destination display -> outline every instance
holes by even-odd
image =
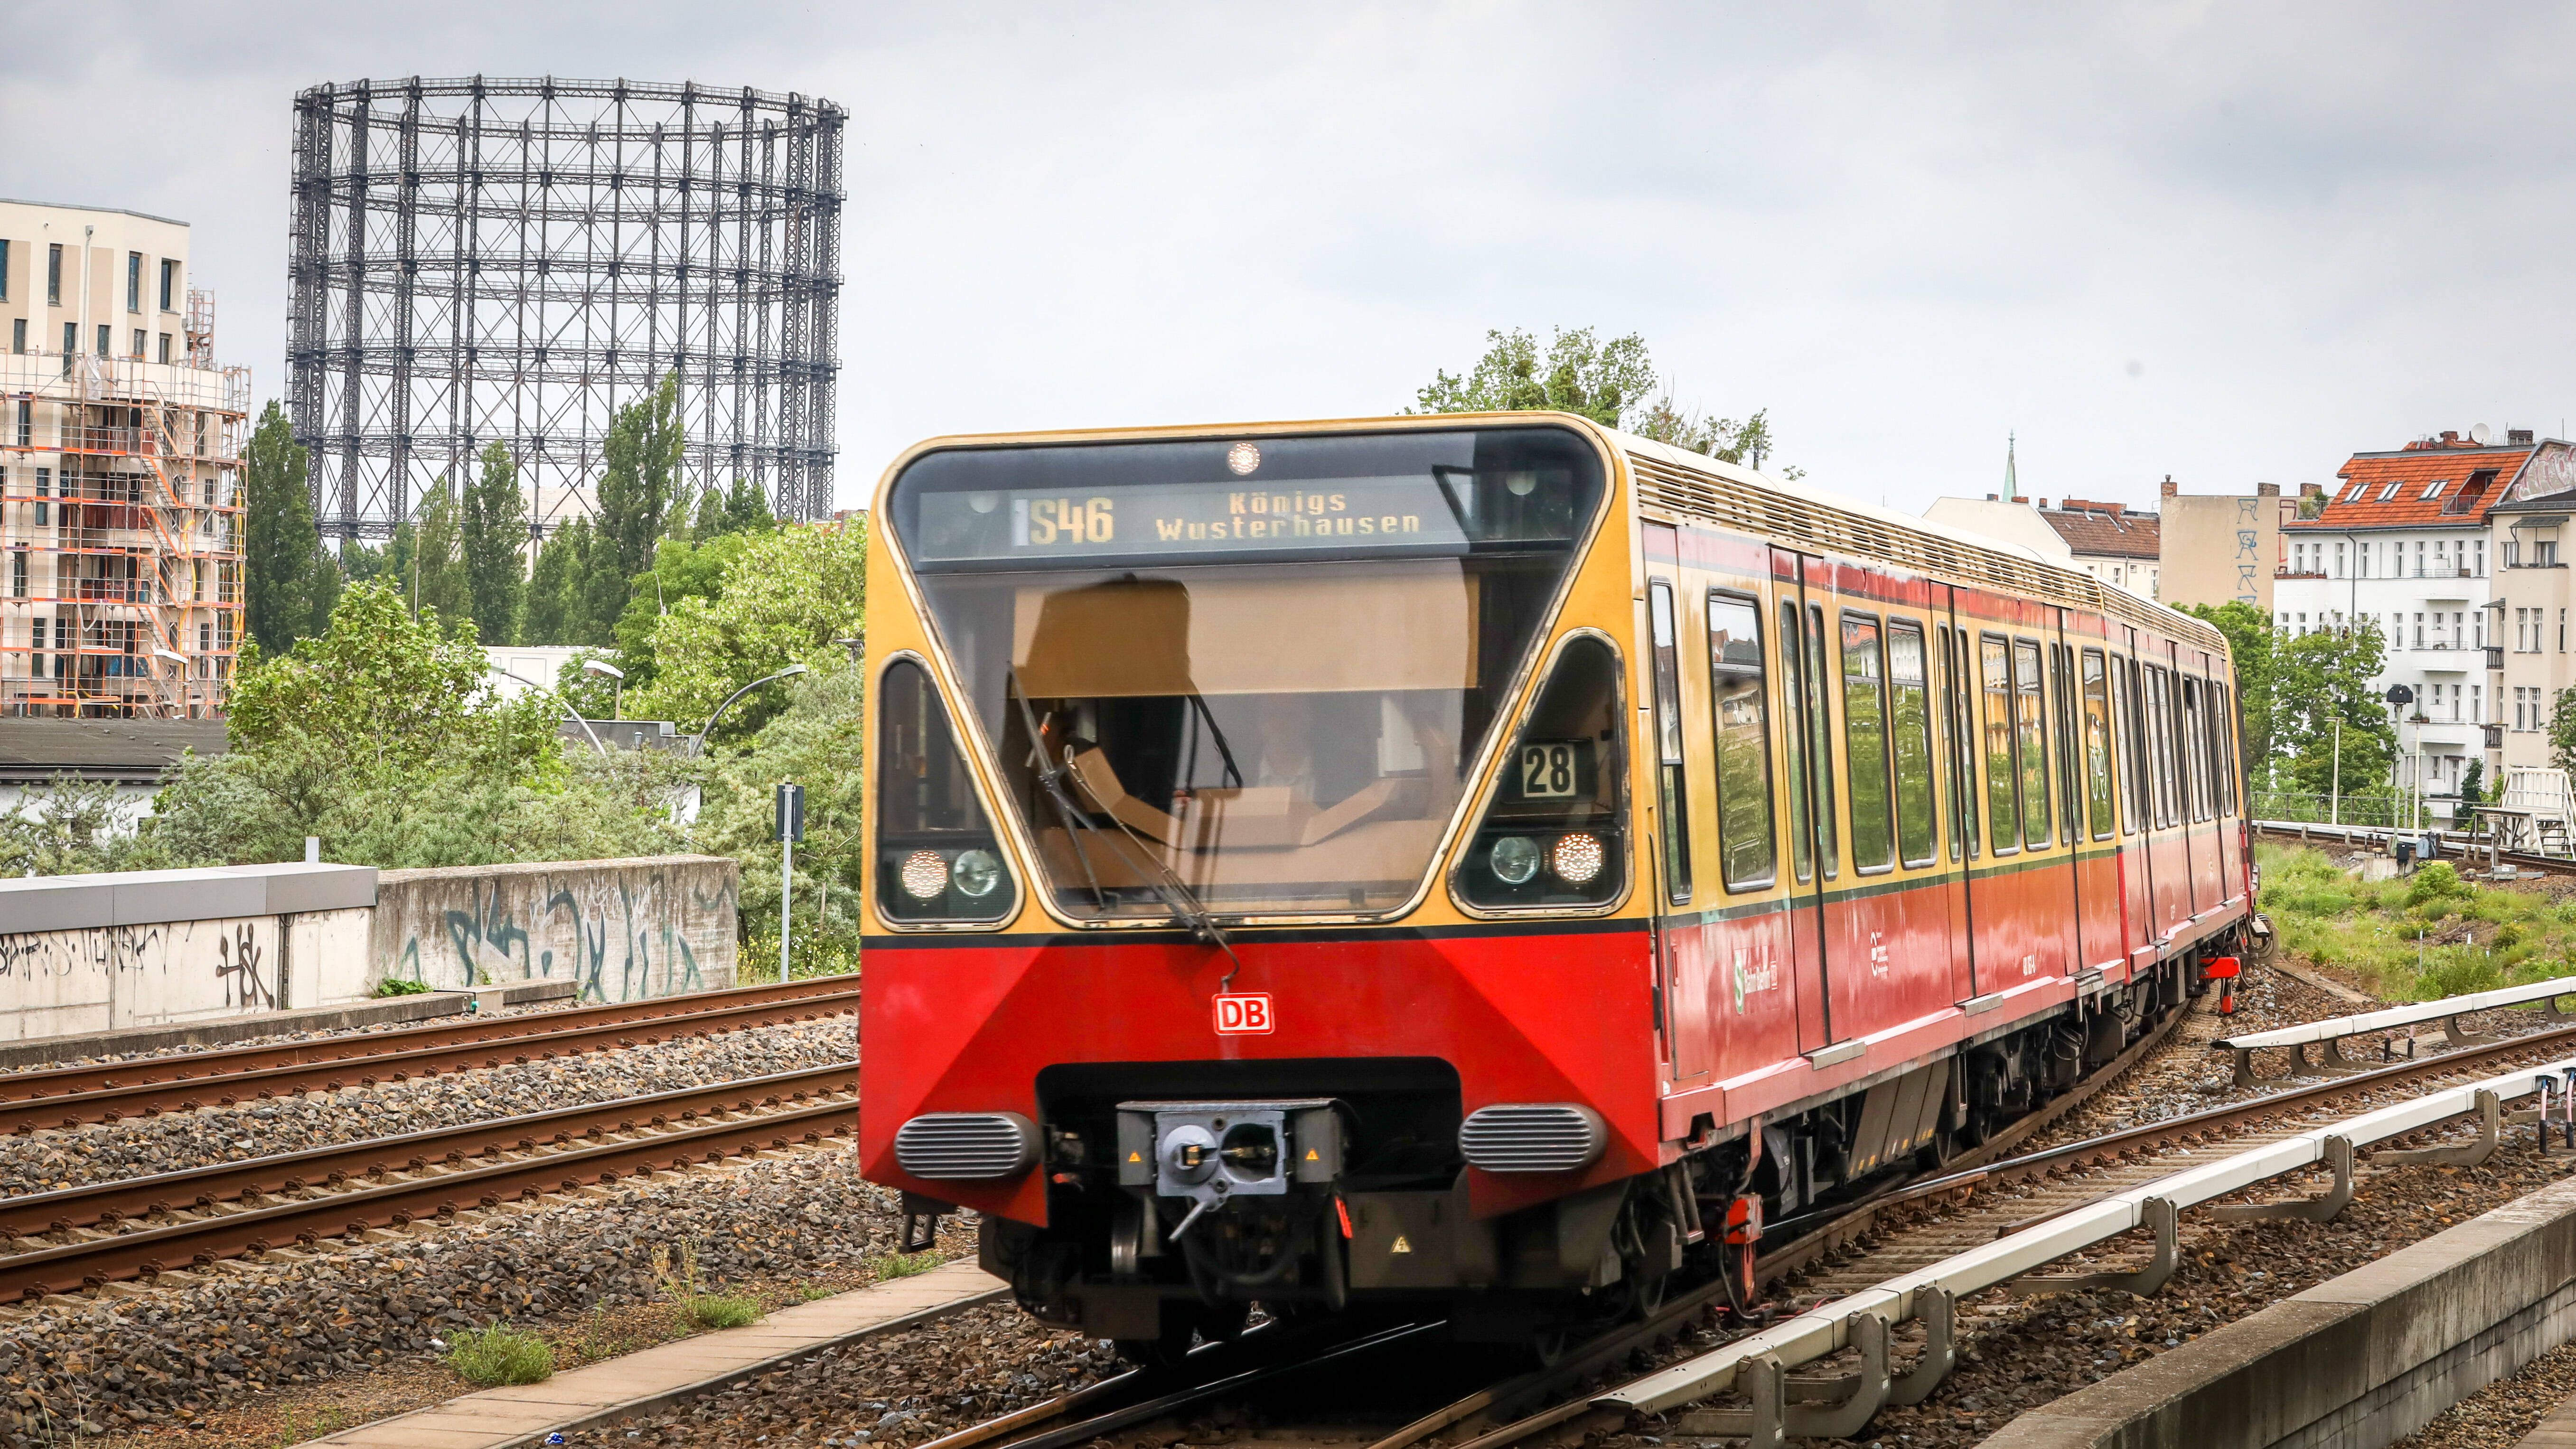
[[[987,562],[1098,557],[1235,555],[1327,549],[1336,552],[1464,552],[1468,539],[1459,515],[1472,516],[1477,493],[1469,486],[1452,495],[1431,476],[1336,479],[1256,487],[1237,482],[1096,487],[1074,491],[1036,489],[926,492],[919,497],[917,553],[922,562]]]

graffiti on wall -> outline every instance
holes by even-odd
[[[81,928],[42,932],[0,933],[0,1013],[69,1011],[93,1016],[98,1027],[198,1018],[226,1013],[274,1010],[279,1005],[277,923],[274,917]]]
[[[2261,606],[2258,578],[2266,571],[2260,544],[2260,507],[2275,500],[2259,497],[2236,498],[2238,516],[2234,533],[2237,586],[2233,597],[2240,601]]]
[[[573,980],[582,1000],[615,1002],[731,984],[738,887],[730,862],[689,860],[621,865],[578,864],[541,870],[401,872],[379,878],[379,957],[390,974],[441,988],[525,980]]]

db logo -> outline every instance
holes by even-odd
[[[1265,993],[1221,994],[1214,997],[1215,1030],[1219,1034],[1269,1034],[1275,1030],[1275,1022],[1270,997]]]

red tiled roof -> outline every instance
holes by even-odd
[[[2420,526],[2477,526],[2483,524],[2487,509],[2503,499],[2506,489],[2535,450],[2530,443],[2491,448],[2435,441],[2416,444],[2400,451],[2355,454],[2336,475],[2343,481],[2331,491],[2319,517],[2288,522],[2290,530],[2336,530]],[[2429,487],[2441,484],[2434,497],[2424,497]]]
[[[2128,513],[2123,507],[2068,499],[2062,509],[2040,509],[2040,515],[2060,535],[2074,555],[2155,559],[2159,557],[2160,519],[2153,513]]]

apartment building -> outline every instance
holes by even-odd
[[[2067,498],[2054,510],[2043,497],[2039,502],[2039,515],[2065,543],[2075,567],[2142,598],[2159,598],[2161,557],[2161,519],[2153,512],[2131,512],[2124,504]]]
[[[2506,703],[2492,664],[2497,640],[2489,513],[2511,494],[2540,450],[2529,430],[2513,430],[2500,445],[2475,428],[2470,437],[2447,431],[2394,450],[2356,453],[2338,472],[2339,483],[2314,515],[2283,526],[2286,555],[2272,591],[2275,625],[2291,635],[2374,622],[2385,636],[2387,651],[2378,691],[2402,684],[2413,692],[2413,703],[2395,708],[2405,785],[2435,796],[2454,793],[2469,760],[2483,759],[2491,781],[2502,759],[2497,717]]]
[[[2488,659],[2500,766],[2551,766],[2547,726],[2559,693],[2576,683],[2576,654],[2570,654],[2569,612],[2576,604],[2565,559],[2576,552],[2576,536],[2567,526],[2576,509],[2576,452],[2564,441],[2543,439],[2489,511],[2489,554],[2496,562]]]
[[[212,352],[213,299],[189,285],[187,224],[126,211],[0,201],[0,526],[0,715],[195,718],[220,714],[232,671],[241,610],[241,447],[250,391],[247,369],[219,367]]]

